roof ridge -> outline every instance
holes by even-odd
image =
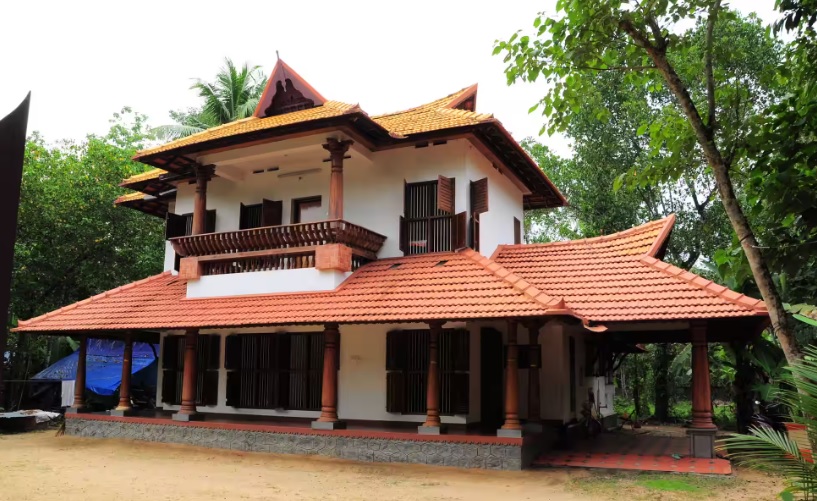
[[[425,108],[434,109],[445,108],[445,106],[459,97],[463,93],[475,87],[475,85],[470,85],[441,98],[435,99],[426,103],[409,108],[392,112],[388,112],[370,117],[374,120],[381,118],[389,117],[419,110]],[[436,103],[447,100],[450,102],[445,104],[440,103],[440,107],[432,106]]]
[[[671,231],[672,225],[667,221],[671,218],[674,225],[675,217],[673,213],[672,215],[657,220],[649,221],[638,226],[610,234],[596,236],[578,239],[562,240],[549,242],[518,244],[504,244],[503,249],[550,247],[602,242],[614,240],[644,231],[649,226],[656,225],[661,222],[663,226],[661,231],[656,239],[668,236],[668,226]],[[665,236],[663,231],[667,231]]]
[[[25,320],[18,320],[18,326],[24,326],[29,327],[38,322],[60,313],[71,310],[94,301],[144,284],[172,274],[169,270],[134,282],[126,284],[65,306],[42,315]],[[18,330],[15,327],[13,331]]]
[[[545,306],[549,309],[564,310],[572,313],[572,311],[567,307],[563,298],[559,298],[553,297],[547,294],[498,263],[469,248],[457,251],[480,265],[487,271],[510,285],[519,292],[533,300]]]
[[[736,292],[694,273],[675,266],[648,255],[643,255],[637,260],[641,263],[672,277],[696,287],[715,296],[752,311],[753,310],[759,314],[763,314],[768,312],[766,307],[764,301]]]
[[[666,242],[674,227],[676,217],[674,213],[672,213],[665,218],[665,222],[663,226],[646,255],[652,257],[656,257]]]

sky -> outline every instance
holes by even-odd
[[[437,99],[476,82],[479,86],[477,111],[493,113],[517,139],[538,135],[544,118],[527,110],[545,94],[544,83],[506,85],[501,56],[491,56],[495,39],[506,39],[518,29],[530,30],[537,12],[554,13],[555,0],[505,0],[501,2],[448,0],[378,1],[260,1],[202,2],[142,0],[138,2],[17,0],[2,2],[0,9],[0,117],[12,110],[29,90],[33,92],[28,131],[39,131],[47,141],[82,138],[88,133],[105,134],[112,114],[126,105],[147,116],[151,125],[171,123],[167,111],[197,106],[198,98],[189,88],[195,78],[212,79],[226,58],[261,66],[268,75],[276,61],[276,52],[327,99],[360,104],[370,115],[396,111]],[[774,21],[773,0],[733,0],[730,5],[744,12],[756,11],[764,21]],[[557,153],[568,155],[571,147],[563,137],[540,138]]]

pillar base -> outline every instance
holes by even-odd
[[[132,416],[138,413],[132,408],[120,409],[116,408],[118,409],[113,409],[109,411],[109,416],[123,417]]]
[[[419,425],[418,428],[418,434],[425,435],[439,435],[445,432],[444,426],[431,426]]]
[[[184,413],[179,412],[172,414],[172,420],[177,421],[183,422],[202,421],[204,420],[204,415],[198,412],[190,414],[191,413]]]
[[[65,412],[67,414],[80,414],[91,413],[92,411],[90,408],[86,407],[72,407],[74,406],[67,408]]]
[[[506,438],[523,438],[523,429],[505,429],[501,428],[497,430],[497,437]]]
[[[690,450],[691,457],[698,458],[711,459],[715,457],[715,437],[718,430],[715,428],[704,429],[698,428],[691,428],[687,430],[687,435],[689,436]]]
[[[316,421],[311,421],[311,429],[318,430],[324,430],[328,431],[346,429],[347,427],[346,422],[338,420],[339,421]]]

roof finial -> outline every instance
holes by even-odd
[[[280,56],[278,50],[276,50],[276,56],[277,60],[281,61],[280,60]]]

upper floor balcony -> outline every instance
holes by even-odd
[[[342,219],[331,220],[305,223],[269,226],[232,231],[208,233],[170,238],[170,242],[176,254],[184,258],[194,257],[200,268],[199,272],[201,276],[262,271],[321,267],[315,260],[319,247],[330,244],[341,244],[351,250],[351,270],[355,269],[367,262],[374,260],[387,237]]]

